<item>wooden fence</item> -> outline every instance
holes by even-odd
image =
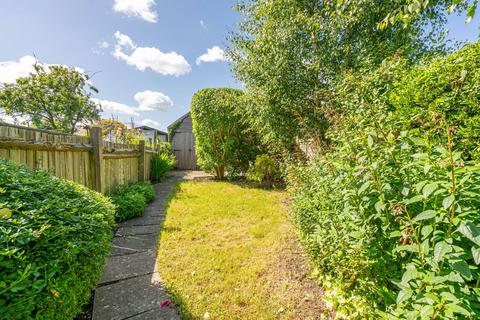
[[[145,146],[145,142],[141,140],[139,145],[127,144],[121,144],[103,141],[102,129],[98,127],[92,127],[89,131],[89,136],[72,135],[13,125],[0,123],[0,157],[4,157],[32,168],[44,169],[56,176],[71,180],[100,192],[104,192],[118,185],[134,182],[150,180],[150,160],[155,151]]]

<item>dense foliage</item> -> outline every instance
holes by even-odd
[[[389,25],[394,24],[398,21],[402,21],[404,25],[406,25],[423,13],[433,8],[438,9],[438,8],[445,9],[448,13],[457,12],[461,12],[465,11],[467,16],[466,23],[470,22],[474,16],[478,5],[478,0],[431,0],[427,1],[421,0],[398,0],[396,3],[397,7],[384,18],[379,25],[380,27],[384,28]]]
[[[89,76],[75,69],[57,65],[46,66],[38,62],[34,66],[35,72],[28,77],[18,78],[14,84],[4,84],[0,91],[0,109],[4,109],[7,115],[26,117],[36,128],[51,129],[67,133],[74,133],[78,125],[88,123],[98,119],[101,110],[99,105],[91,99],[91,93],[98,90],[89,83]]]
[[[244,119],[244,112],[246,105],[244,100],[242,91],[228,88],[217,88],[215,89],[204,89],[199,91],[193,96],[191,106],[191,113],[196,143],[196,152],[199,164],[205,171],[214,173],[217,178],[223,179],[226,172],[230,175],[234,175],[246,172],[249,166],[249,162],[254,160],[259,151],[256,134],[250,130]]]
[[[140,140],[144,140],[144,138],[141,134],[141,130],[134,128],[129,128],[124,122],[114,119],[101,118],[95,122],[94,126],[102,127],[102,131],[104,140],[116,143],[135,144]]]
[[[397,79],[393,84],[390,102],[397,111],[410,118],[408,125],[412,129],[417,128],[421,133],[438,142],[444,138],[444,128],[440,124],[439,114],[443,115],[448,123],[456,128],[453,141],[459,151],[463,151],[463,157],[468,160],[473,158],[480,161],[480,43],[476,43],[444,58],[436,59],[425,65],[416,66],[411,69],[405,68],[405,63],[401,63],[396,67],[394,75]]]
[[[151,181],[159,181],[166,177],[166,174],[172,169],[174,165],[176,160],[173,154],[171,146],[169,143],[162,143],[159,148],[157,153],[154,154],[151,158]]]
[[[140,216],[143,214],[146,204],[152,201],[155,196],[155,191],[152,185],[148,182],[143,182],[139,183],[136,183],[119,186],[108,193],[108,195],[116,207],[115,214],[115,222],[121,222],[136,217]]]
[[[264,154],[256,156],[255,162],[251,163],[246,175],[247,179],[254,182],[261,183],[267,185],[271,185],[277,182],[281,182],[281,172],[278,163],[268,155]]]
[[[332,146],[329,151],[303,167],[292,167],[289,180],[296,217],[305,244],[317,269],[318,276],[327,290],[327,299],[337,310],[337,316],[347,318],[404,318],[411,319],[460,318],[477,319],[480,315],[479,269],[480,257],[480,166],[478,161],[470,160],[479,143],[469,136],[478,128],[478,90],[476,90],[479,66],[477,60],[479,44],[475,44],[450,56],[434,60],[419,67],[407,68],[401,59],[387,62],[378,70],[359,76],[351,76],[338,83],[335,96],[335,120],[328,134]],[[474,122],[464,121],[470,117]]]
[[[112,233],[114,208],[105,197],[80,185],[54,177],[43,171],[34,171],[0,158],[0,318],[5,319],[58,319],[59,315],[64,319],[73,319],[87,302],[102,273],[104,260],[110,249]]]
[[[249,116],[256,130],[260,132],[263,140],[273,149],[292,151],[298,139],[309,140],[319,148],[325,147],[325,135],[329,125],[332,94],[336,78],[340,80],[345,72],[376,68],[385,59],[395,54],[400,55],[412,62],[426,54],[443,50],[443,42],[439,41],[444,11],[433,8],[415,18],[406,27],[399,22],[379,30],[378,23],[398,6],[397,1],[362,0],[358,1],[264,0],[239,1],[237,8],[244,18],[231,38],[231,44],[228,54],[236,76],[245,84],[247,96],[256,102],[244,111],[244,116]]]

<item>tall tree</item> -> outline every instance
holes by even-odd
[[[91,122],[99,118],[100,106],[90,99],[92,92],[99,92],[89,81],[89,76],[72,68],[57,65],[47,66],[37,62],[34,66],[34,72],[28,77],[18,78],[14,84],[4,84],[0,91],[0,108],[4,108],[6,115],[27,117],[36,128],[51,129],[71,134],[75,132],[78,124]]]
[[[426,11],[430,10],[433,8],[442,8],[449,13],[456,12],[466,12],[466,23],[470,22],[474,16],[478,5],[478,0],[424,0],[397,0],[397,6],[393,11],[388,13],[387,15],[379,25],[382,29],[390,25],[397,23],[398,21],[402,21],[404,25],[408,25],[413,20]]]
[[[438,30],[444,21],[444,12],[432,9],[405,26],[399,23],[379,29],[378,24],[390,12],[396,9],[396,1],[358,0],[354,1],[344,0],[325,1],[311,0],[244,0],[236,7],[244,18],[230,38],[231,45],[227,51],[237,78],[245,84],[247,93],[255,101],[246,112],[253,121],[265,140],[273,147],[292,148],[298,139],[307,140],[320,147],[326,140],[325,136],[330,116],[332,84],[346,71],[352,71],[376,67],[387,57],[397,54],[404,56],[413,61],[427,53],[442,49]]]

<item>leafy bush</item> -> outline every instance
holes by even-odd
[[[154,154],[151,159],[151,181],[159,181],[163,179],[166,175],[173,167],[175,163],[176,159],[172,152],[170,144],[165,143],[161,145],[159,153]]]
[[[248,180],[256,182],[270,185],[281,180],[280,171],[276,162],[272,158],[265,154],[256,156],[254,164],[250,166],[249,170],[247,172],[246,176]]]
[[[155,195],[155,191],[152,185],[148,182],[142,182],[133,184],[123,185],[118,187],[109,192],[109,196],[114,204],[116,205],[115,218],[115,222],[121,222],[136,217],[140,216],[143,214],[146,204],[154,199]]]
[[[141,216],[143,213],[146,205],[146,201],[144,196],[140,193],[126,193],[124,194],[119,194],[111,195],[110,197],[112,201],[116,206],[115,217],[115,222],[122,222],[128,220],[132,218]]]
[[[108,199],[97,193],[75,183],[54,177],[43,171],[33,171],[0,157],[0,314],[3,319],[59,319],[73,319],[87,302],[101,275],[105,257],[109,252],[111,245],[114,209]]]
[[[137,183],[126,185],[122,187],[121,186],[119,193],[122,194],[137,193],[142,195],[145,199],[145,203],[149,203],[154,200],[155,194],[155,190],[150,182],[139,182],[141,183]]]
[[[435,134],[425,134],[429,127],[413,120],[421,119],[426,111],[413,98],[409,106],[405,100],[400,105],[396,92],[407,91],[417,96],[425,93],[414,93],[418,82],[405,80],[421,78],[422,74],[413,75],[418,69],[404,69],[401,61],[383,64],[380,69],[360,77],[347,77],[337,88],[335,102],[339,110],[334,116],[328,138],[332,143],[330,150],[304,166],[292,166],[288,178],[296,220],[306,247],[311,256],[319,278],[326,289],[325,297],[329,305],[336,308],[338,317],[352,319],[359,318],[414,319],[455,318],[476,319],[480,318],[480,272],[480,163],[462,159],[470,159],[474,146],[462,142],[462,113],[466,111],[461,108],[430,108],[430,119],[436,119]],[[475,72],[464,74],[457,72],[458,79],[449,74],[450,81],[457,83],[470,83],[476,76]],[[426,72],[428,83],[442,82],[443,74]],[[462,92],[464,101],[476,99],[478,93],[469,90]],[[433,69],[443,62],[450,64],[452,57],[433,61]],[[438,92],[438,101],[450,96],[450,90]],[[421,68],[430,70],[428,63]],[[421,92],[425,87],[417,86]],[[402,88],[395,87],[402,82]]]
[[[456,127],[456,131],[453,137],[456,148],[463,152],[465,158],[480,160],[480,42],[464,48],[444,58],[438,58],[427,64],[415,67],[402,75],[394,84],[394,89],[389,99],[396,110],[406,116],[413,115],[409,122],[409,127],[416,128],[436,141],[444,140],[444,128],[439,122],[438,114],[444,115],[448,123]]]
[[[191,112],[194,132],[196,140],[196,152],[199,164],[205,171],[214,173],[217,178],[223,179],[226,172],[230,175],[234,175],[244,173],[248,170],[249,163],[254,160],[259,151],[259,144],[255,133],[250,130],[248,125],[245,123],[243,115],[245,103],[242,99],[243,94],[242,91],[228,88],[217,88],[215,89],[204,89],[195,93],[192,99],[191,108]]]

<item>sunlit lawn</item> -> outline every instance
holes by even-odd
[[[158,257],[162,280],[173,295],[185,319],[264,319],[293,318],[291,309],[295,302],[287,295],[282,292],[282,287],[273,276],[276,272],[271,269],[283,248],[285,236],[292,235],[293,229],[286,211],[286,192],[257,189],[225,182],[199,182],[189,181],[180,184],[168,207],[166,220],[161,234]]]

